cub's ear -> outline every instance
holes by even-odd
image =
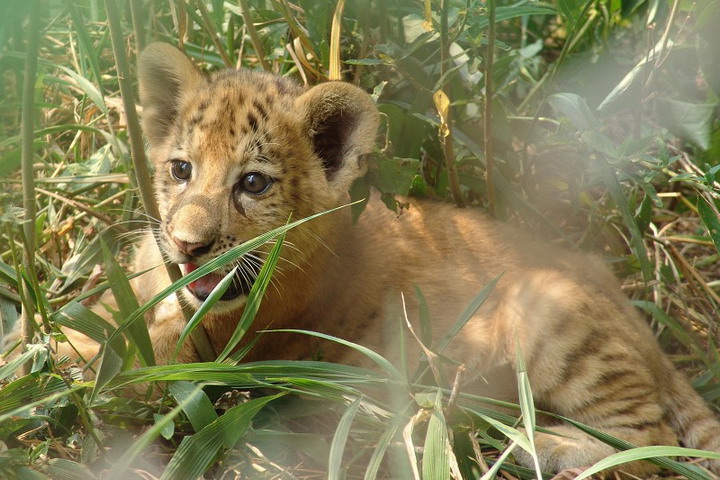
[[[379,115],[376,107],[370,96],[361,89],[350,84],[339,82],[329,82],[312,88],[297,98],[296,104],[306,126],[315,153],[321,160],[329,183],[338,194],[346,193],[355,179],[363,175],[367,168],[365,157],[374,151],[379,120]]]
[[[141,53],[138,63],[138,73],[140,100],[143,107],[142,122],[144,131],[147,136],[151,146],[159,144],[167,134],[170,126],[175,122],[182,95],[186,92],[195,90],[206,81],[206,77],[198,67],[178,49],[168,43],[150,43]]]

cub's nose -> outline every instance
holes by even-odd
[[[188,255],[193,257],[197,257],[209,252],[215,240],[211,240],[207,243],[203,242],[194,243],[181,240],[176,237],[172,237],[174,242],[180,251]]]

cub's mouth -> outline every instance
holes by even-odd
[[[200,301],[206,300],[215,287],[219,284],[226,274],[214,272],[212,272],[190,283],[186,287],[190,293]],[[227,301],[235,299],[243,295],[248,295],[252,287],[252,283],[246,272],[244,275],[242,268],[237,269],[232,282],[226,291],[220,298],[221,301]],[[192,263],[180,264],[184,276],[200,267]]]

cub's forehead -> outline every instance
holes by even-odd
[[[238,156],[247,150],[251,150],[258,144],[269,144],[273,136],[285,133],[290,128],[294,110],[293,106],[296,98],[304,89],[291,80],[267,74],[252,72],[227,70],[211,76],[200,91],[188,92],[182,101],[176,124],[174,148],[184,150],[190,154],[202,152],[203,156]]]

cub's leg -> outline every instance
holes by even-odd
[[[512,278],[497,292],[499,296],[470,328],[477,328],[477,334],[489,340],[490,345],[477,345],[492,364],[508,363],[514,366],[518,347],[527,367],[531,387],[538,407],[568,417],[636,445],[675,445],[678,440],[669,425],[663,399],[668,389],[668,368],[649,328],[629,307],[623,307],[627,300],[618,293],[581,278],[573,278],[563,272],[549,271],[525,272],[513,282]],[[615,452],[612,448],[569,426],[550,427],[564,436],[556,436],[540,433],[536,434],[536,446],[543,470],[558,472],[590,465]],[[636,463],[622,468],[641,474],[657,469],[648,463]],[[532,462],[529,456],[519,453],[519,461],[529,466]]]

